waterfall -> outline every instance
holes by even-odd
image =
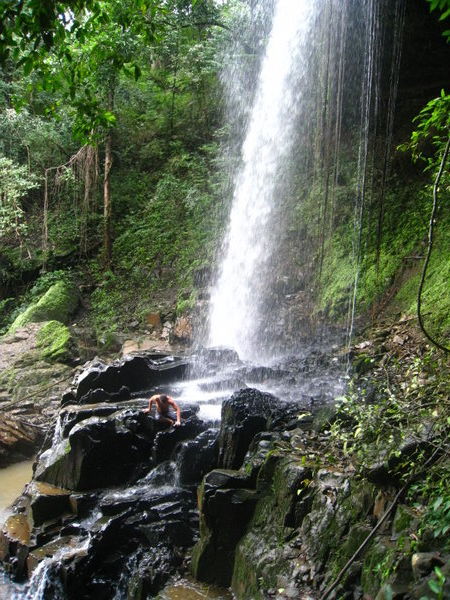
[[[292,127],[295,122],[293,115],[299,102],[292,80],[301,81],[303,70],[307,68],[308,38],[311,27],[313,3],[309,0],[279,0],[276,5],[272,29],[263,61],[247,133],[242,148],[242,165],[236,183],[224,258],[218,282],[212,297],[210,340],[211,345],[224,345],[236,349],[242,358],[251,356],[253,348],[253,332],[259,317],[259,301],[264,283],[258,276],[258,271],[266,265],[276,242],[270,229],[270,221],[277,184],[283,169],[283,161],[287,160],[292,144]]]
[[[237,51],[234,66],[224,71],[225,86],[235,130],[245,125],[238,167],[235,171],[229,222],[222,246],[217,278],[211,294],[208,344],[236,349],[241,358],[255,362],[268,362],[275,352],[299,351],[298,344],[312,335],[309,310],[321,285],[327,250],[337,225],[347,219],[354,232],[347,244],[348,266],[345,277],[348,288],[347,306],[342,308],[343,316],[347,311],[347,338],[353,335],[364,223],[368,201],[380,178],[379,162],[385,179],[389,161],[390,139],[400,51],[398,42],[403,0],[262,0],[256,6],[269,18],[273,15],[262,59],[252,61],[260,68],[254,86],[247,73],[250,59],[242,50]],[[376,151],[376,137],[381,130],[386,138],[383,149]],[[291,341],[285,334],[291,328]],[[291,302],[290,312],[284,308]]]

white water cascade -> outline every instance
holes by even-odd
[[[269,260],[273,246],[270,229],[270,215],[283,161],[287,159],[292,147],[292,127],[295,122],[294,114],[299,103],[298,88],[292,81],[300,82],[307,67],[308,43],[314,4],[311,0],[278,0],[275,10],[272,29],[261,68],[259,80],[246,136],[242,148],[242,166],[236,182],[225,251],[219,278],[211,299],[210,332],[210,344],[234,348],[242,358],[251,358],[254,352],[252,336],[258,318],[258,305],[260,296],[258,286],[258,272]]]

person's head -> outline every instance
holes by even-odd
[[[159,397],[161,402],[166,403],[168,402],[169,398],[166,394],[160,394],[160,396]]]

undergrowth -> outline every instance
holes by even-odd
[[[450,386],[448,359],[439,351],[424,345],[418,348],[405,348],[407,333],[394,331],[380,346],[374,345],[363,355],[366,360],[361,360],[362,352],[358,357],[358,368],[364,365],[364,374],[355,374],[346,394],[338,400],[336,417],[331,426],[332,454],[345,463],[350,461],[362,477],[369,476],[372,471],[383,466],[384,484],[399,487],[408,483],[407,502],[414,510],[420,523],[410,547],[411,551],[427,551],[439,548],[449,552],[450,510]],[[393,339],[399,344],[400,352],[392,348]]]

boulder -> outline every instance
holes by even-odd
[[[52,362],[57,361],[64,362],[73,361],[76,357],[76,351],[74,342],[70,331],[68,327],[59,321],[53,320],[44,323],[38,332],[36,337],[37,345],[41,356],[44,360]]]
[[[35,471],[35,480],[45,481],[59,487],[67,488],[76,491],[84,491],[123,484],[132,479],[137,474],[140,463],[149,462],[153,439],[153,433],[149,435],[147,429],[159,426],[143,413],[132,413],[123,411],[106,417],[91,417],[72,427],[68,438],[64,439],[54,448],[41,455]]]
[[[65,513],[72,513],[72,508],[70,502],[70,490],[59,488],[52,485],[40,482],[33,482],[27,486],[27,494],[30,498],[30,506],[33,523],[35,527],[60,516]]]
[[[161,545],[156,548],[149,548],[135,568],[130,577],[126,597],[135,600],[143,600],[155,596],[166,583],[173,573],[176,568],[181,565],[182,560],[182,556],[172,548],[165,545]]]
[[[86,395],[94,390],[100,389],[109,394],[117,394],[126,387],[132,393],[142,391],[178,379],[182,379],[186,371],[188,362],[180,358],[162,354],[155,353],[147,355],[127,356],[108,365],[98,360],[94,361],[77,379],[75,397],[77,402],[83,403]],[[85,401],[90,402],[90,396]]]
[[[240,467],[251,442],[256,434],[267,429],[271,418],[275,412],[278,401],[275,396],[255,389],[242,389],[234,394],[231,398],[223,402],[219,440],[219,454],[218,467],[230,469],[236,469]]]
[[[79,294],[77,288],[72,284],[63,281],[59,281],[50,287],[47,291],[38,301],[33,303],[22,313],[18,316],[9,328],[8,333],[11,334],[28,323],[34,323],[48,321],[58,321],[62,323],[67,323],[70,316],[78,306],[79,300]]]
[[[170,427],[158,432],[155,437],[152,453],[152,457],[155,464],[168,460],[174,457],[174,453],[180,442],[193,438],[205,429],[205,424],[195,416],[190,416],[188,419],[184,418],[178,427]]]
[[[208,429],[198,435],[195,439],[186,441],[182,445],[177,457],[177,462],[179,474],[179,481],[181,485],[194,485],[200,483],[204,475],[213,469],[217,465],[218,447],[218,431],[215,429]]]
[[[252,515],[258,496],[256,491],[245,488],[249,478],[235,471],[215,470],[206,475],[199,490],[200,530],[201,538],[194,548],[192,556],[192,570],[194,577],[205,582],[228,586],[233,572],[235,548],[243,534]]]
[[[105,417],[124,409],[123,405],[115,404],[103,403],[99,403],[78,405],[69,405],[59,411],[57,426],[61,433],[62,437],[67,437],[74,426],[79,423],[93,417]]]

